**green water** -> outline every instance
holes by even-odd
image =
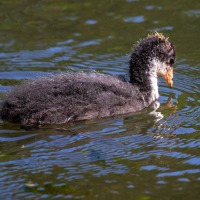
[[[159,199],[179,199],[183,200],[198,199],[200,194],[200,131],[200,74],[199,69],[200,45],[199,41],[200,29],[200,3],[195,0],[190,1],[126,0],[83,1],[61,0],[36,0],[32,1],[24,0],[0,0],[0,97],[3,102],[3,93],[10,90],[14,85],[19,84],[25,79],[31,79],[51,73],[78,71],[96,71],[101,73],[118,74],[126,75],[128,71],[127,64],[128,56],[134,43],[153,31],[161,32],[169,37],[176,47],[177,53],[177,61],[174,74],[174,85],[172,89],[168,88],[164,81],[160,79],[159,89],[161,106],[155,113],[149,108],[139,113],[102,120],[56,126],[46,126],[36,130],[22,130],[19,125],[1,121],[0,126],[0,199],[116,199],[144,200]],[[176,106],[170,108],[165,106],[168,99]]]

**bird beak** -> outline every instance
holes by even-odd
[[[166,72],[167,73],[163,75],[163,77],[170,88],[171,87],[173,86],[173,68],[172,68],[170,69]]]

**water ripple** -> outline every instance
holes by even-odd
[[[128,17],[124,18],[124,22],[130,22],[139,23],[143,23],[145,20],[144,16],[135,16],[133,17]]]
[[[187,174],[195,174],[200,173],[200,169],[191,169],[189,170],[184,170],[180,171],[168,172],[158,174],[157,177],[166,177],[177,176],[181,176]]]

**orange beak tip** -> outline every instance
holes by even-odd
[[[166,74],[163,76],[166,82],[170,88],[173,86],[173,69],[169,70],[168,70]]]

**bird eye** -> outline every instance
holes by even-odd
[[[170,59],[170,63],[169,61],[170,65],[174,64],[174,59]]]

